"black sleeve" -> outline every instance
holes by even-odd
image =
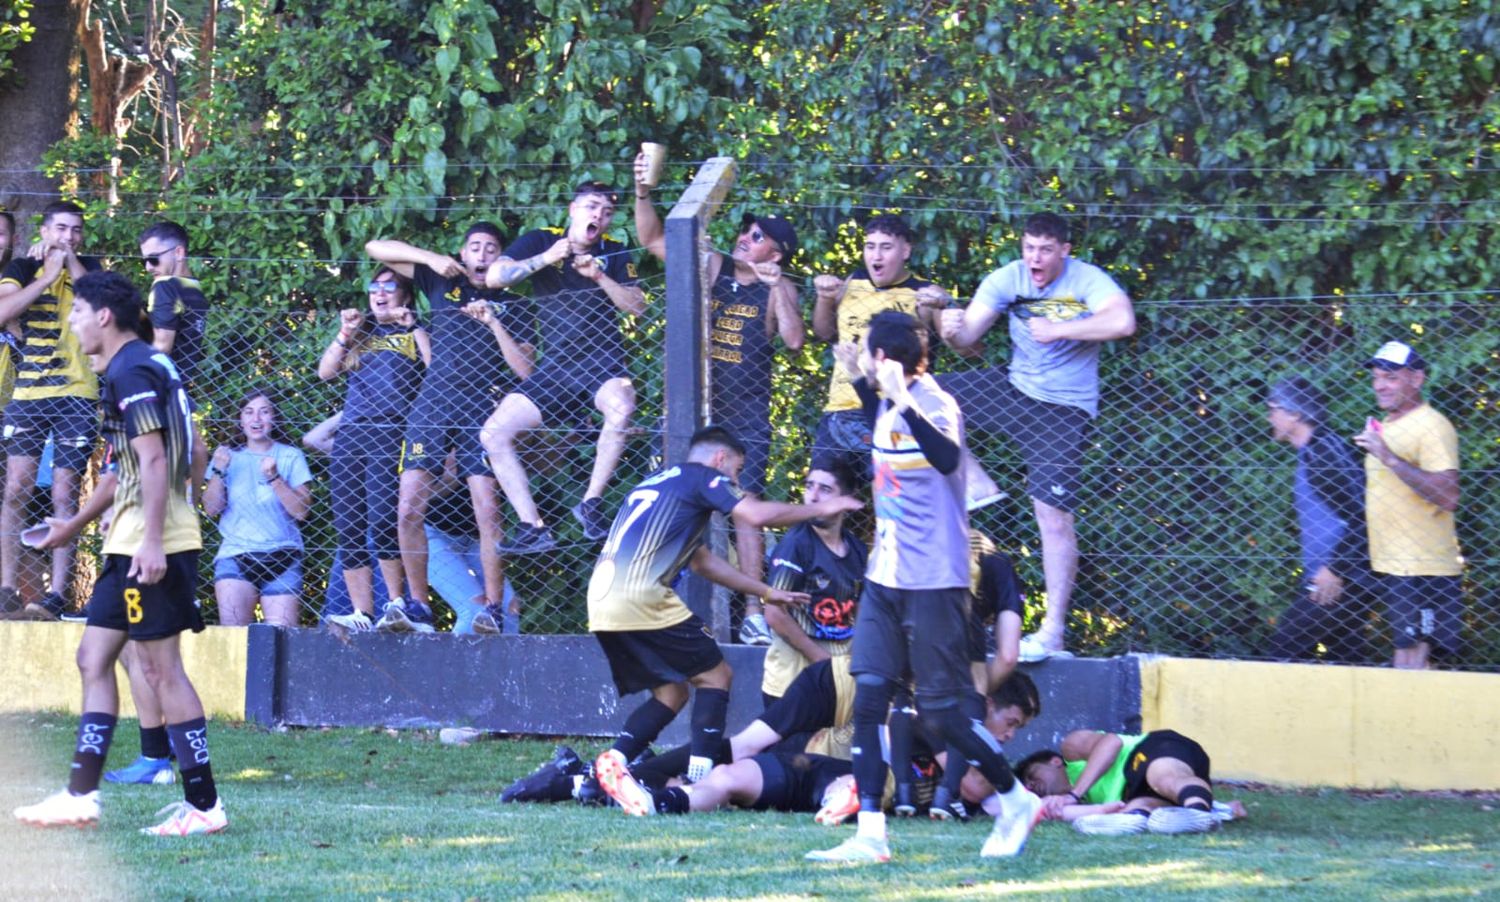
[[[909,407],[902,415],[925,458],[942,474],[949,475],[957,470],[961,462],[960,446],[957,442],[937,429],[916,407]]]
[[[161,377],[159,368],[147,360],[140,360],[112,377],[113,395],[118,401],[127,436],[132,439],[148,433],[164,429],[166,422],[165,410],[168,399],[164,396],[168,385]]]
[[[975,613],[984,621],[1005,611],[1010,611],[1024,618],[1024,613],[1019,584],[1011,561],[1004,553],[994,552],[980,558],[980,590]]]
[[[178,283],[171,279],[161,279],[152,285],[149,296],[149,317],[154,328],[178,331],[181,326],[181,318],[178,313],[177,299],[178,295]]]
[[[861,403],[861,408],[866,427],[872,429],[877,417],[880,400],[878,394],[865,377],[861,376],[851,384]]]
[[[522,235],[504,249],[503,256],[516,261],[523,261],[543,252],[557,240],[553,236],[549,242],[549,234],[544,230],[532,230]]]
[[[1363,468],[1351,450],[1345,447],[1340,439],[1330,431],[1320,430],[1309,445],[1309,455],[1306,468],[1309,486],[1321,501],[1337,514],[1344,523],[1344,531],[1333,551],[1330,563],[1342,576],[1351,564],[1363,570],[1368,558],[1365,517],[1365,480]]]

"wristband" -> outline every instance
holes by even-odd
[[[1076,803],[1081,803],[1082,800],[1078,794],[1070,790],[1065,794],[1069,797]]]
[[[267,484],[273,485],[277,482],[282,481],[282,478],[279,473],[276,473],[267,478]]]
[[[347,349],[349,346],[348,342],[345,340],[344,333],[341,332],[337,335],[336,335],[334,340],[336,344]]]

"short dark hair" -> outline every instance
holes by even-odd
[[[867,221],[864,227],[864,233],[868,235],[874,233],[886,234],[911,244],[915,242],[915,236],[908,222],[902,216],[895,214],[880,214]]]
[[[989,699],[996,709],[1008,707],[1013,705],[1019,708],[1028,719],[1038,716],[1041,710],[1041,702],[1039,692],[1034,682],[1023,672],[1016,670],[998,687],[989,693]]]
[[[618,205],[618,193],[616,189],[604,182],[596,180],[589,180],[576,185],[573,191],[573,200],[586,195],[595,194],[601,195],[608,199],[611,204]]]
[[[1055,757],[1061,760],[1061,755],[1057,750],[1049,749],[1041,749],[1028,755],[1014,766],[1013,771],[1017,779],[1024,783],[1031,768],[1039,764],[1043,764]]]
[[[866,338],[867,346],[872,354],[878,350],[883,352],[886,358],[899,361],[907,375],[919,374],[927,359],[927,343],[925,334],[914,317],[909,314],[895,310],[884,310],[872,317],[867,328]]]
[[[1051,238],[1061,243],[1070,243],[1070,231],[1066,221],[1058,215],[1046,212],[1032,214],[1027,218],[1023,226],[1023,234],[1041,238]]]
[[[746,457],[746,448],[736,436],[726,428],[715,425],[710,425],[697,430],[691,437],[689,446],[690,450],[702,447],[721,447],[741,457]]]
[[[176,222],[166,220],[162,220],[154,223],[141,232],[138,243],[144,243],[153,239],[171,242],[175,245],[187,249],[189,245],[189,236],[185,228]]]
[[[142,336],[142,326],[149,323],[144,316],[144,302],[135,285],[123,275],[109,271],[96,271],[85,274],[74,284],[74,297],[96,311],[108,310],[113,314],[115,328]]]
[[[499,226],[490,221],[480,220],[470,225],[462,238],[465,245],[471,237],[477,234],[482,234],[494,237],[502,246],[505,242],[505,237]]]
[[[810,469],[821,470],[830,474],[834,479],[841,494],[848,495],[854,494],[860,483],[852,467],[844,459],[830,459],[815,462]]]
[[[85,214],[83,208],[77,204],[67,201],[56,201],[43,208],[41,221],[43,225],[49,223],[54,216],[61,214],[71,214],[81,217]]]

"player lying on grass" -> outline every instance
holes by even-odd
[[[1172,730],[1160,730],[1136,736],[1078,729],[1065,736],[1060,751],[1047,749],[1032,754],[1019,763],[1015,772],[1027,787],[1042,797],[1046,817],[1071,821],[1080,832],[1097,835],[1121,835],[1148,831],[1166,834],[1211,831],[1222,821],[1247,814],[1241,802],[1215,805],[1210,780],[1210,759],[1199,743]],[[1124,803],[1118,812],[1094,813],[1067,811],[1081,802],[1092,804]]]

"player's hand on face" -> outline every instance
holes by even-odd
[[[49,281],[55,278],[67,264],[69,253],[67,249],[60,247],[48,247],[42,259],[43,263],[42,275]]]
[[[462,263],[453,257],[445,254],[437,254],[434,259],[430,262],[429,267],[439,276],[445,278],[455,278],[465,275],[466,271]]]
[[[810,594],[799,592],[790,592],[785,590],[772,588],[762,599],[766,603],[784,607],[793,606],[802,606],[810,604],[812,600]]]
[[[603,275],[603,270],[596,258],[588,254],[581,254],[574,257],[572,264],[576,272],[597,283]]]
[[[269,455],[261,460],[260,468],[263,476],[268,482],[274,480],[278,474],[275,458]]]
[[[753,264],[752,268],[758,280],[763,283],[768,284],[774,284],[780,280],[782,274],[781,267],[772,261]]]
[[[32,243],[28,248],[26,252],[26,256],[31,259],[40,261],[44,259],[48,248],[40,239]]]
[[[907,390],[904,369],[899,361],[888,359],[877,361],[875,374],[877,384],[883,397],[895,403],[906,394]]]
[[[962,328],[964,320],[964,311],[956,308],[950,308],[940,311],[938,324],[940,336],[946,341],[953,341]]]
[[[340,317],[341,331],[347,334],[350,334],[356,331],[363,325],[365,317],[363,312],[357,309],[351,308],[347,308],[340,311]]]
[[[488,301],[476,300],[465,305],[461,308],[461,312],[474,319],[487,324],[492,320],[492,312]]]
[[[211,459],[211,465],[215,468],[221,471],[227,470],[231,459],[231,452],[226,446],[220,446],[214,453]]]
[[[836,276],[827,274],[814,276],[813,285],[816,293],[821,296],[837,298],[843,287],[843,280]]]
[[[159,543],[153,546],[144,546],[134,555],[126,579],[134,578],[140,585],[151,585],[160,581],[166,572],[165,555]]]

